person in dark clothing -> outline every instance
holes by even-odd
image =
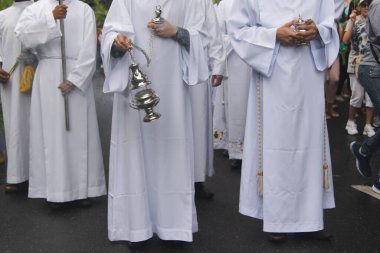
[[[380,0],[370,0],[369,3],[369,8],[367,24],[368,41],[359,69],[359,79],[372,101],[377,111],[380,112]],[[380,149],[380,131],[377,131],[373,137],[367,139],[362,143],[355,141],[350,144],[351,150],[356,158],[356,166],[360,174],[365,177],[371,177],[372,171],[370,164],[372,154],[373,154]],[[379,170],[377,179],[372,187],[372,188],[376,193],[380,194],[380,172]]]

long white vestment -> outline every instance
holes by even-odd
[[[228,150],[229,158],[232,159],[242,159],[243,155],[244,137],[246,117],[249,89],[251,77],[251,68],[236,54],[231,45],[227,30],[226,22],[228,17],[229,10],[233,2],[229,0],[223,0],[218,4],[217,11],[222,32],[224,44],[227,51],[227,65],[228,79],[224,81],[222,86],[216,88],[217,96],[218,99],[215,104],[214,125],[215,148],[224,148]]]
[[[10,79],[5,85],[1,84],[0,87],[6,143],[7,147],[7,183],[14,184],[26,181],[29,177],[29,129],[30,107],[30,93],[20,93],[20,80],[22,64],[19,65],[12,75]],[[19,18],[22,12],[25,8],[33,3],[33,1],[28,1],[24,2],[16,2],[10,7],[0,12],[0,62],[4,62],[2,67],[5,71],[9,72],[20,54],[21,50],[21,44],[17,39],[14,33],[14,29]]]
[[[192,233],[198,230],[194,200],[194,152],[192,119],[189,86],[204,82],[209,76],[200,33],[205,18],[198,12],[193,0],[160,0],[156,1],[146,0],[114,0],[110,8],[103,28],[102,45],[102,55],[106,78],[103,92],[115,92],[114,98],[110,156],[110,174],[108,212],[108,234],[111,241],[119,240],[138,241],[148,240],[155,232],[161,239],[170,240],[192,241]],[[190,54],[177,42],[169,38],[154,37],[153,46],[153,59],[148,68],[145,59],[139,51],[133,50],[136,61],[152,83],[150,87],[160,96],[160,101],[155,110],[163,115],[159,119],[146,124],[142,120],[145,112],[132,109],[129,104],[131,93],[128,86],[128,68],[131,62],[128,52],[121,58],[115,59],[110,54],[111,47],[117,32],[126,35],[136,44],[149,52],[151,29],[147,28],[147,23],[155,17],[154,13],[157,3],[162,7],[162,16],[174,25],[187,29],[190,34]]]
[[[65,22],[67,66],[68,79],[76,86],[69,94],[69,107],[70,131],[65,130],[64,106],[63,97],[58,87],[62,80],[61,49],[60,43],[61,35],[59,22],[55,21],[51,11],[57,4],[56,0],[41,0],[25,9],[21,16],[15,30],[17,36],[27,48],[35,48],[40,59],[34,80],[31,106],[30,155],[30,169],[29,198],[45,198],[49,201],[56,202],[62,202],[99,196],[106,193],[103,161],[92,85],[92,77],[95,69],[96,47],[96,41],[95,18],[92,9],[86,4],[77,0],[67,0],[63,2],[69,7]]]
[[[327,135],[323,133],[325,128],[324,109],[324,70],[332,63],[326,52],[337,53],[328,48],[337,48],[338,41],[334,27],[334,2],[330,0],[314,0],[310,1],[294,0],[243,0],[234,2],[229,16],[228,27],[234,49],[254,70],[249,97],[242,173],[239,211],[243,214],[264,220],[264,232],[298,232],[317,231],[323,229],[323,208],[331,208],[335,207],[333,191],[331,165]],[[311,41],[310,46],[290,47],[281,46],[276,39],[276,29],[288,22],[297,18],[299,14],[305,19],[312,18],[319,29],[320,38]],[[263,159],[263,197],[258,196],[257,175],[259,165],[258,156],[257,101],[257,71],[261,74],[262,101]],[[330,168],[329,172],[330,186],[328,190],[323,190],[324,137],[326,137],[326,160]]]
[[[213,161],[213,140],[212,133],[213,129],[212,104],[212,97],[211,80],[190,87],[193,121],[194,136],[195,168],[195,182],[204,182],[207,176],[211,176],[214,174]],[[205,53],[208,59],[210,75],[226,75],[226,54],[222,40],[222,36],[219,27],[219,25],[213,4],[211,0],[198,0],[197,11],[202,11],[205,17],[205,20],[202,29],[203,44],[205,48]]]

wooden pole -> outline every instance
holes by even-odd
[[[60,21],[60,29],[62,34],[61,41],[61,51],[62,65],[63,81],[66,81],[67,77],[66,60],[65,40],[64,20],[62,18]],[[69,131],[70,129],[69,118],[69,107],[68,96],[67,93],[64,97],[64,103],[65,119],[65,123],[66,131]],[[62,5],[62,1],[64,0],[59,0],[59,4]]]

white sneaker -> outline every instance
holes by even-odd
[[[358,134],[357,126],[355,122],[353,121],[348,120],[346,126],[347,133],[350,135],[354,135]]]
[[[363,131],[363,135],[365,135],[369,137],[372,137],[376,133],[374,129],[370,124],[366,124]]]

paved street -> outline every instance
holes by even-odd
[[[380,200],[353,189],[351,185],[371,185],[373,181],[361,178],[355,170],[354,161],[347,146],[351,141],[361,137],[348,137],[345,132],[347,104],[340,104],[341,118],[330,120],[328,124],[331,142],[337,208],[326,212],[325,217],[326,227],[333,232],[334,238],[329,242],[324,242],[292,236],[285,244],[275,245],[267,242],[266,237],[262,232],[262,222],[240,215],[238,211],[240,171],[230,169],[227,159],[217,150],[215,154],[215,163],[216,175],[207,181],[207,189],[215,193],[215,199],[211,201],[197,201],[197,208],[200,231],[194,235],[194,242],[178,245],[161,241],[155,237],[142,248],[132,250],[124,243],[110,243],[107,237],[107,197],[96,198],[92,207],[87,210],[73,205],[60,210],[54,211],[49,208],[44,200],[28,199],[25,194],[8,195],[2,190],[5,182],[5,169],[3,165],[0,170],[0,253],[117,253],[121,252],[162,253],[233,253],[278,252],[380,252]],[[108,171],[110,129],[112,112],[112,95],[102,93],[103,74],[96,73],[94,80],[97,108],[105,164]],[[373,160],[373,167],[377,169],[380,165],[380,154]]]

